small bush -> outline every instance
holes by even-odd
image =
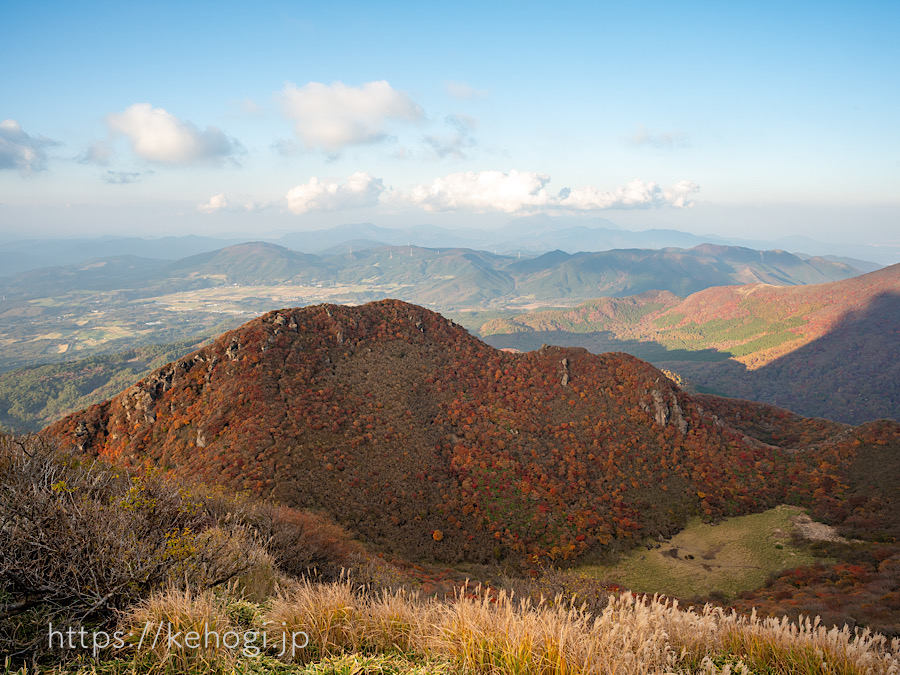
[[[37,437],[19,438],[3,434],[0,438],[0,608],[0,653],[35,657],[48,648],[47,630],[50,623],[57,627],[108,624],[115,610],[124,608],[164,586],[211,588],[248,572],[266,561],[258,534],[241,524],[218,525],[192,496],[156,473],[134,476],[98,462],[84,461],[55,449]]]

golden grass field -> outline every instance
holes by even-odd
[[[121,615],[119,627],[133,634],[114,659],[69,664],[41,672],[75,674],[173,673],[398,674],[442,673],[563,675],[592,674],[643,675],[668,673],[890,675],[900,672],[900,640],[888,641],[877,635],[825,628],[809,621],[797,624],[782,620],[739,617],[711,607],[686,611],[667,601],[624,594],[613,598],[596,617],[562,602],[536,606],[502,595],[461,593],[455,602],[442,602],[401,592],[366,593],[347,580],[325,584],[289,582],[273,597],[259,604],[216,593],[172,590],[156,594]],[[161,640],[160,646],[137,645],[141,626],[168,625],[177,634],[231,631],[246,637],[250,633],[257,648],[265,631],[269,648],[249,653],[214,645],[197,648]],[[290,649],[292,636],[301,634],[302,648]],[[15,673],[36,672],[23,667]]]

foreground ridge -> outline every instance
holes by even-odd
[[[214,343],[164,367],[111,400],[66,418],[43,432],[90,454],[132,467],[157,466],[180,477],[215,483],[276,499],[290,506],[323,510],[370,544],[415,559],[490,561],[495,559],[566,560],[611,546],[630,546],[644,537],[673,534],[695,513],[711,519],[761,510],[783,502],[805,504],[834,517],[855,488],[847,473],[878,444],[896,447],[900,426],[885,421],[854,428],[746,404],[744,418],[761,418],[754,429],[733,421],[710,399],[699,403],[651,365],[621,353],[594,355],[583,350],[547,347],[521,355],[492,349],[438,314],[394,299],[353,307],[330,305],[273,311],[221,336]],[[861,497],[856,513],[879,514],[891,508],[878,492]],[[886,518],[880,528],[893,533],[893,518]],[[896,463],[896,455],[887,458],[888,476]]]

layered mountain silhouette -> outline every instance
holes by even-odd
[[[874,452],[897,447],[900,426],[885,422],[854,428],[822,420],[807,420],[777,409],[709,397],[696,401],[653,366],[623,353],[595,355],[584,350],[549,347],[523,355],[495,350],[434,312],[394,299],[353,307],[326,305],[274,311],[222,335],[212,344],[167,365],[110,400],[64,418],[42,433],[87,454],[132,467],[157,467],[184,479],[215,483],[276,499],[291,506],[324,511],[371,545],[414,559],[485,561],[505,557],[532,562],[576,558],[613,547],[627,547],[646,536],[676,532],[693,513],[709,518],[760,510],[786,501],[811,505],[838,521],[850,517],[840,509],[855,485],[848,476]],[[896,503],[891,488],[883,488],[877,502],[855,501],[855,511],[878,513]]]
[[[665,290],[682,296],[713,286],[754,282],[790,285],[845,279],[859,275],[862,271],[843,261],[803,257],[781,251],[758,251],[744,248],[704,244],[693,248],[635,249],[569,254],[558,250],[530,259],[465,248],[440,249],[411,246],[381,246],[354,251],[352,245],[325,255],[306,254],[266,242],[249,242],[172,261],[126,256],[96,259],[80,264],[27,271],[12,277],[0,278],[0,289],[7,304],[77,291],[123,291],[129,299],[157,296],[169,292],[228,285],[314,285],[343,286],[364,301],[374,288],[390,288],[393,296],[438,308],[480,307],[628,295],[650,290]]]
[[[499,230],[451,228],[423,225],[406,228],[381,227],[368,223],[347,224],[325,229],[290,233],[265,241],[302,252],[325,256],[354,249],[410,245],[434,248],[467,248],[494,251],[504,254],[540,254],[559,248],[569,253],[618,249],[679,247],[688,248],[705,243],[747,247],[760,250],[785,249],[846,262],[866,273],[880,266],[865,261],[890,264],[896,261],[899,248],[888,245],[842,244],[825,244],[806,237],[796,236],[767,241],[751,240],[709,234],[701,236],[671,229],[652,229],[641,231],[622,229],[606,219],[557,217],[534,215],[515,219]],[[224,238],[188,235],[148,238],[111,236],[4,241],[0,250],[0,275],[11,275],[40,267],[80,264],[92,259],[129,255],[175,260],[241,243],[247,238]]]
[[[776,404],[803,414],[854,423],[885,417],[900,418],[900,264],[835,283],[785,287],[758,284],[709,288],[683,299],[667,293],[648,293],[623,299],[600,299],[569,310],[538,312],[492,321],[481,328],[487,342],[496,346],[530,350],[544,343],[586,347],[595,352],[622,350],[652,361],[657,366],[679,373],[697,386],[714,392]]]

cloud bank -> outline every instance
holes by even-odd
[[[406,191],[386,189],[381,179],[365,172],[354,173],[344,183],[312,177],[308,182],[292,188],[286,195],[288,209],[297,215],[315,211],[333,211],[376,206],[381,203],[388,203],[395,207],[411,206],[434,212],[451,211],[482,213],[493,212],[509,213],[547,210],[585,212],[613,209],[660,208],[690,208],[693,204],[689,197],[700,189],[693,181],[684,180],[667,187],[636,179],[618,188],[604,191],[592,186],[564,188],[554,195],[546,188],[551,179],[548,174],[512,170],[508,172],[487,170],[455,173],[413,187]]]
[[[271,203],[265,202],[259,202],[250,200],[246,201],[242,204],[235,204],[223,193],[211,196],[208,202],[202,203],[196,206],[196,211],[207,214],[213,214],[219,212],[259,212],[269,207]]]
[[[423,110],[406,93],[396,90],[386,81],[368,82],[360,87],[351,87],[337,81],[330,85],[313,82],[299,88],[292,84],[286,85],[281,94],[282,110],[285,117],[294,123],[295,132],[309,151],[318,149],[334,154],[350,146],[377,142],[386,138],[391,122],[416,122],[424,116]]]
[[[7,169],[18,169],[24,173],[45,170],[47,162],[45,148],[58,145],[56,141],[42,137],[34,137],[25,132],[17,121],[10,119],[0,120],[0,170]]]
[[[574,189],[564,188],[555,196],[546,189],[551,177],[544,173],[513,171],[508,172],[490,171],[455,173],[435,180],[429,184],[415,186],[407,196],[407,200],[429,211],[468,211],[481,212],[498,211],[507,213],[541,209],[557,209],[577,211],[660,207],[689,208],[692,204],[688,197],[699,190],[699,185],[690,181],[681,181],[669,187],[663,187],[653,181],[649,183],[636,179],[621,187],[606,192],[589,185]]]
[[[237,141],[230,139],[218,128],[211,127],[201,130],[191,122],[181,120],[162,108],[154,108],[148,103],[138,103],[132,105],[123,112],[107,115],[106,123],[112,133],[125,136],[129,139],[133,152],[140,157],[151,162],[173,166],[220,162],[243,151],[243,147]]]
[[[684,180],[665,188],[654,182],[646,183],[638,178],[623,186],[610,191],[601,191],[589,186],[572,190],[564,189],[556,200],[556,205],[565,208],[580,211],[612,209],[647,208],[668,206],[676,208],[690,208],[693,204],[688,197],[699,190],[699,185],[693,182]]]
[[[311,178],[308,182],[297,186],[288,191],[286,197],[289,210],[297,215],[313,211],[334,211],[376,206],[385,190],[382,180],[366,172],[357,172],[348,177],[346,184],[335,181],[321,181],[316,177]]]
[[[479,172],[470,171],[452,174],[435,179],[431,184],[415,186],[407,196],[407,200],[429,211],[473,211],[477,212],[498,211],[510,213],[528,208],[547,205],[552,199],[544,188],[550,180],[550,175],[531,172],[522,172],[513,170],[508,173],[487,170]]]

